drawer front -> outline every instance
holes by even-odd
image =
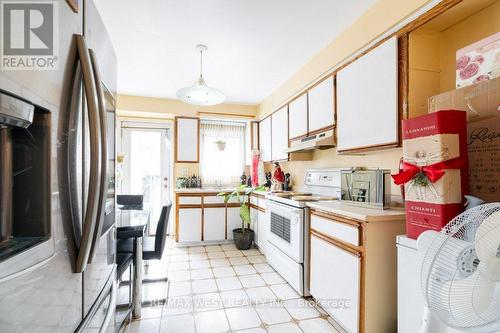
[[[224,197],[222,196],[204,196],[203,199],[204,204],[224,204]]]
[[[179,196],[179,204],[197,204],[201,205],[201,197],[195,196]]]
[[[358,228],[334,220],[328,219],[314,215],[311,215],[311,228],[319,232],[356,246],[359,246],[359,232]]]
[[[258,206],[259,204],[259,198],[254,196],[251,196],[250,199],[250,203]]]

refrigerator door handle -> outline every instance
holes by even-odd
[[[76,263],[76,272],[79,273],[84,271],[87,265],[91,248],[95,229],[95,223],[97,216],[97,205],[100,174],[100,140],[98,131],[99,125],[96,90],[91,64],[88,51],[84,37],[80,35],[76,35],[76,40],[78,57],[80,62],[83,76],[83,81],[87,104],[89,120],[90,164],[89,181],[89,185],[85,210],[83,221],[82,235]]]
[[[100,71],[96,55],[92,49],[88,49],[93,73],[94,82],[96,88],[97,104],[99,113],[100,135],[101,146],[100,153],[100,162],[101,168],[99,184],[99,191],[96,220],[97,222],[95,229],[88,262],[90,263],[93,259],[95,255],[95,250],[100,238],[105,218],[106,195],[107,181],[107,143],[106,110],[104,92],[102,87]]]
[[[113,281],[112,284],[110,300],[108,307],[107,313],[106,314],[102,325],[100,329],[99,328],[99,333],[103,333],[107,331],[110,322],[112,318],[114,312],[116,308],[117,292],[117,285],[116,281]]]

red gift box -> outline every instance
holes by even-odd
[[[396,184],[405,184],[406,225],[408,237],[416,239],[423,232],[427,230],[434,230],[439,231],[453,218],[463,211],[463,196],[468,193],[468,173],[466,123],[466,111],[446,110],[402,121],[403,137],[403,154],[404,164],[403,171],[393,177]]]

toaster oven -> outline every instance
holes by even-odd
[[[390,191],[391,185],[390,174],[390,170],[380,169],[364,169],[352,168],[354,169],[342,170],[341,173],[341,200],[343,203],[370,208],[376,208],[381,209],[388,208],[391,200],[391,195]]]

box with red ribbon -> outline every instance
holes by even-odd
[[[423,232],[427,230],[434,230],[438,231],[454,217],[463,211],[463,196],[468,193],[468,173],[466,123],[466,111],[446,110],[406,120],[402,122],[403,140],[403,170],[398,174],[392,176],[397,185],[405,184],[405,198],[407,229],[408,236],[415,239]]]

